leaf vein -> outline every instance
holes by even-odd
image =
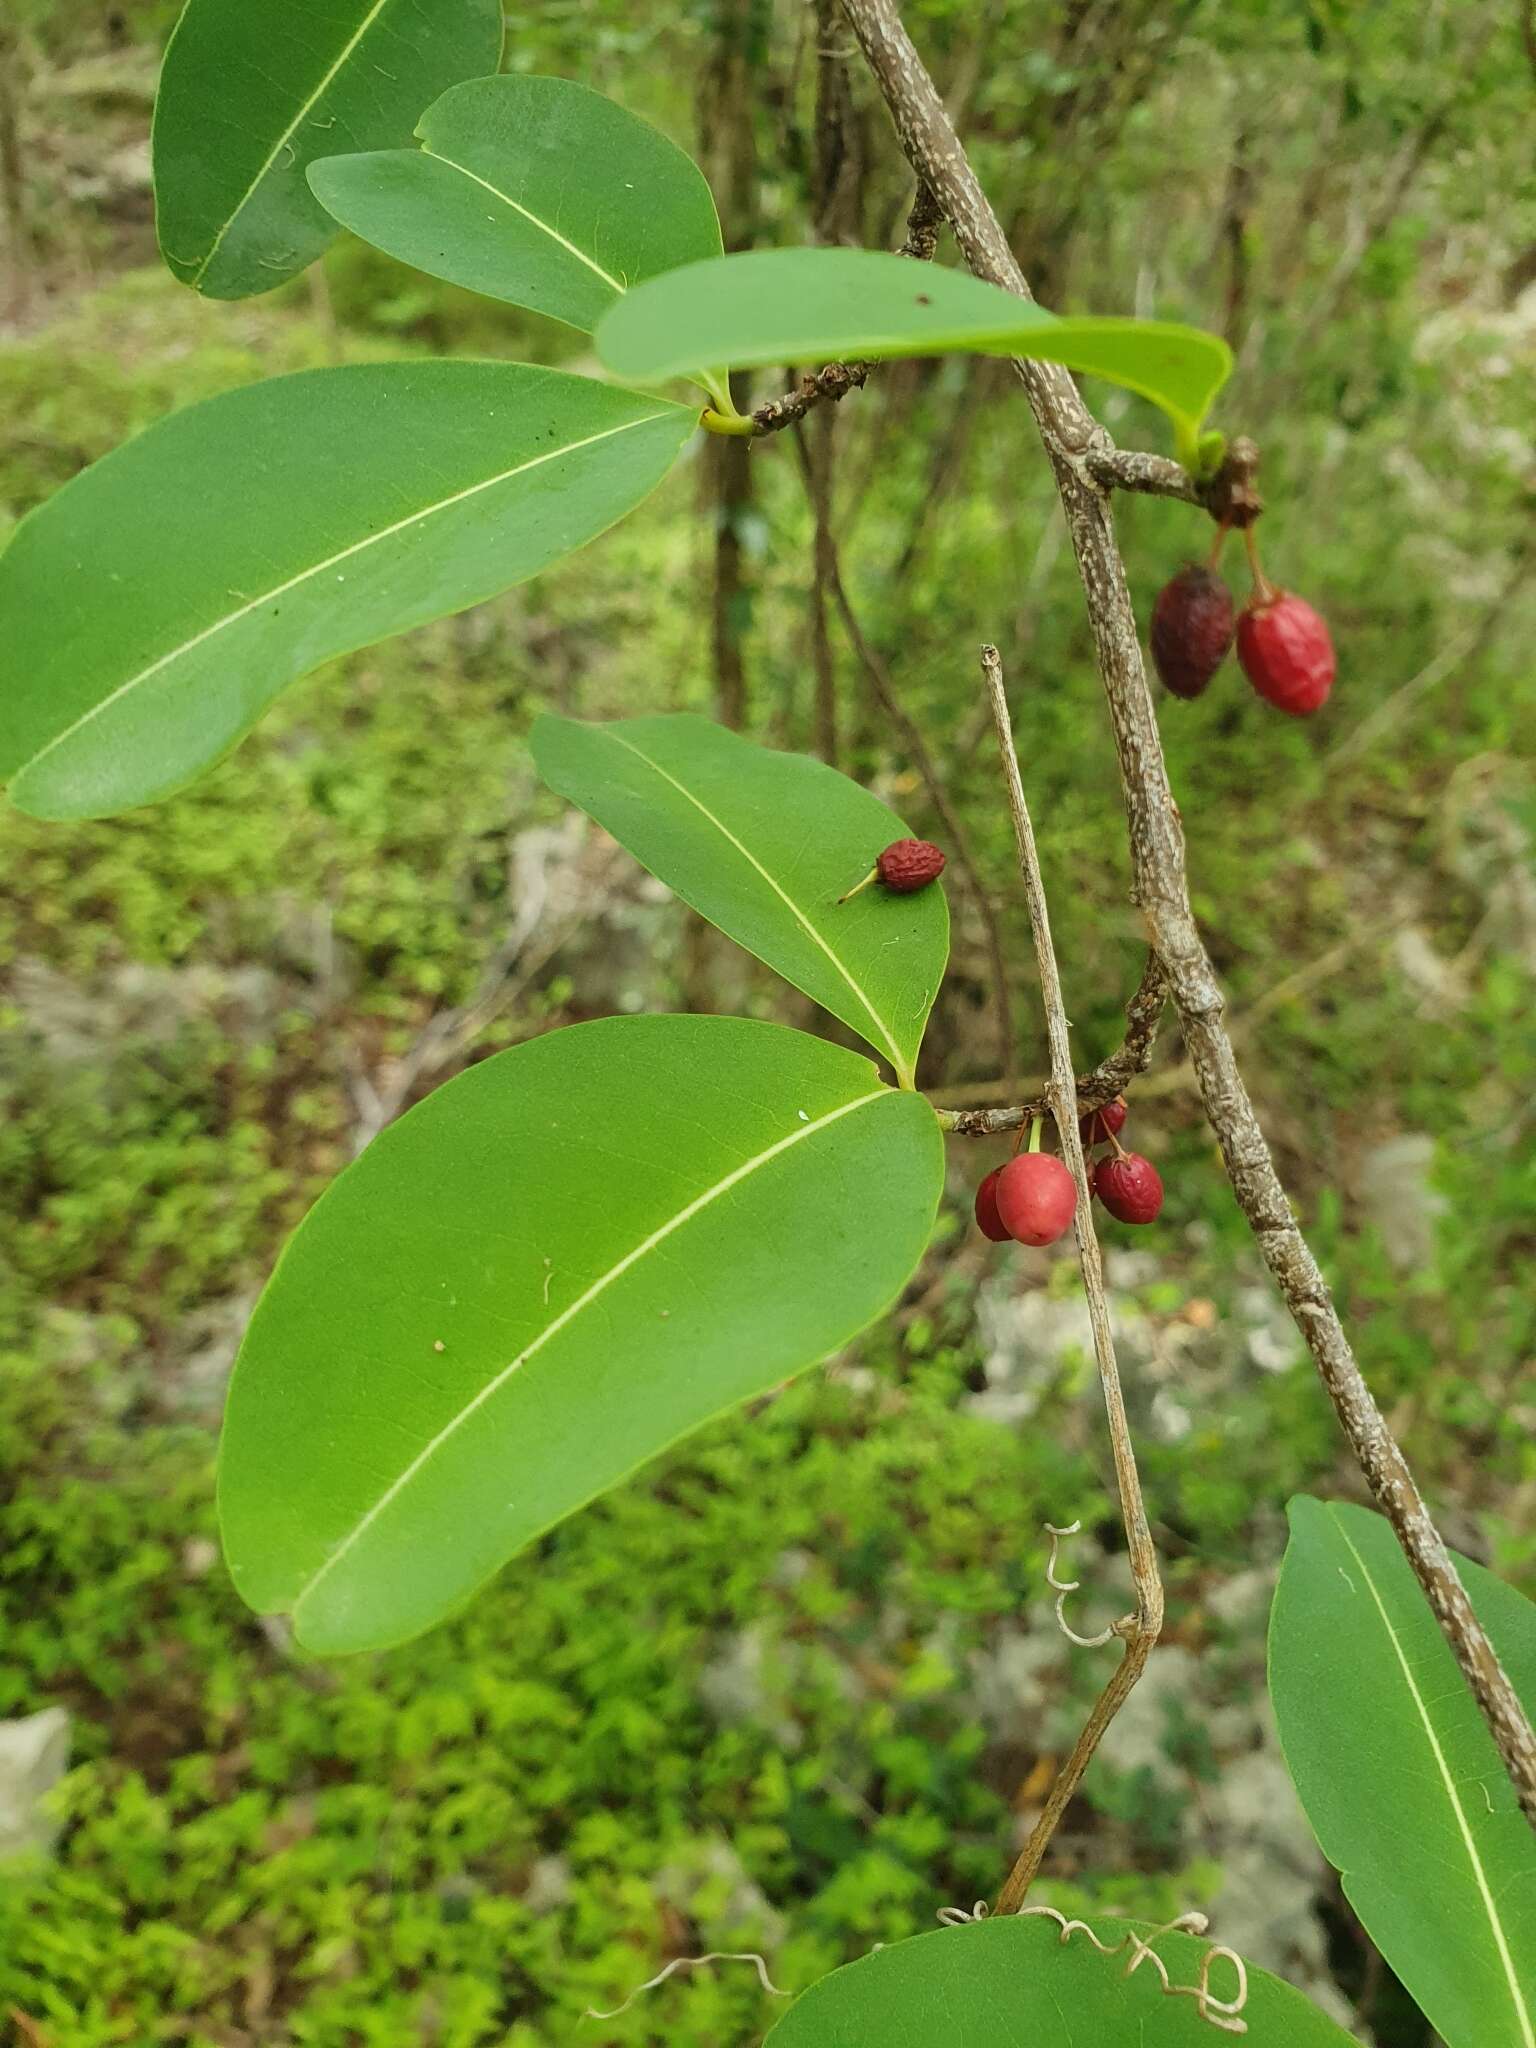
[[[17,779],[97,719],[131,691],[240,620],[309,581],[407,529],[533,469],[665,416],[661,411],[636,418],[540,454],[431,503],[416,508],[252,598],[233,611],[228,612],[127,679],[56,734],[17,770]]]
[[[616,292],[622,295],[626,286],[551,224],[466,166],[424,145],[422,152],[470,179],[544,233],[590,269]]]
[[[1499,1960],[1508,1982],[1510,1996],[1524,2048],[1536,2048],[1536,2030],[1517,1977],[1506,1933],[1472,1830],[1425,1701],[1408,1658],[1367,1563],[1351,1539],[1338,1516],[1333,1517],[1340,1536],[1357,1561],[1400,1666],[1457,1823],[1479,1893],[1482,1897]]]
[[[899,1076],[910,1086],[910,1073],[892,1031],[857,978],[776,879],[713,811],[655,760],[615,731],[607,736],[641,760],[699,810],[772,889],[847,984],[871,1018]]]
[[[444,1424],[360,1518],[302,1588],[294,1602],[295,1613],[439,1451],[525,1364],[622,1276],[715,1201],[777,1157],[844,1118],[891,1094],[883,1085],[791,1131],[720,1178],[683,1207],[597,1277],[586,1289]]]

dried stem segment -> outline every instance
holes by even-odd
[[[1313,1255],[1297,1227],[1222,1022],[1224,1001],[1190,904],[1182,830],[1169,785],[1123,565],[1114,535],[1108,494],[1092,473],[1092,457],[1111,445],[1064,369],[1028,362],[1017,365],[1054,473],[1080,572],[1120,763],[1134,872],[1134,889],[1168,980],[1209,1120],[1218,1138],[1234,1193],[1307,1346],[1377,1504],[1388,1518],[1486,1720],[1527,1817],[1536,1828],[1536,1735],[1481,1624],[1398,1447],[1366,1386]],[[910,165],[939,201],[973,273],[1029,299],[1029,288],[892,0],[843,0],[846,12],[886,101]]]
[[[1077,1241],[1137,1601],[1137,1612],[1115,1626],[1125,1646],[1121,1661],[1051,1789],[1043,1812],[999,1895],[998,1912],[1017,1912],[1037,1871],[1055,1827],[1075,1791],[1108,1724],[1137,1681],[1159,1636],[1163,1614],[1163,1594],[1139,1479],[1119,1375],[1077,1116],[1077,1094],[1067,1021],[1032,824],[1022,784],[998,650],[989,644],[982,649],[981,664],[1001,753],[1023,884],[1034,938],[1051,1061],[1049,1093],[1063,1158],[1077,1183]]]

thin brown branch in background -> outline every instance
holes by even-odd
[[[898,734],[912,764],[919,775],[947,839],[947,848],[965,881],[982,923],[991,974],[999,1075],[1011,1076],[1015,1061],[1014,1032],[1008,969],[997,907],[981,875],[966,832],[919,727],[899,698],[889,671],[869,641],[846,591],[834,542],[829,559],[830,588],[848,637],[882,712]]]
[[[988,645],[981,651],[981,664],[999,744],[1025,894],[1034,938],[1051,1060],[1050,1098],[1062,1156],[1077,1186],[1076,1230],[1080,1263],[1106,1412],[1138,1611],[1114,1627],[1124,1646],[1120,1663],[1053,1784],[1035,1828],[1002,1888],[995,1910],[1006,1913],[1019,1910],[1061,1816],[1078,1787],[1105,1729],[1140,1677],[1162,1628],[1163,1594],[1139,1480],[1117,1363],[1077,1116],[1077,1097],[1067,1020],[1034,835],[1021,777],[998,650]]]
[[[1227,279],[1223,326],[1223,335],[1235,354],[1240,348],[1246,330],[1251,267],[1248,225],[1255,198],[1256,179],[1251,156],[1252,138],[1245,126],[1240,125],[1234,137],[1223,200],[1218,236],[1227,258]]]
[[[1121,1046],[1093,1069],[1076,1077],[1077,1114],[1084,1115],[1121,1095],[1147,1069],[1168,994],[1167,981],[1155,952],[1149,954],[1141,981],[1127,1006],[1127,1031]],[[941,1109],[937,1113],[944,1129],[956,1136],[993,1136],[1017,1130],[1053,1108],[1049,1090],[1043,1090],[1022,1104],[1002,1107]]]
[[[1135,892],[1168,980],[1209,1121],[1218,1138],[1234,1194],[1309,1350],[1376,1503],[1388,1518],[1486,1720],[1527,1817],[1536,1828],[1536,1736],[1468,1596],[1403,1456],[1360,1372],[1318,1265],[1295,1220],[1223,1025],[1224,1000],[1190,904],[1182,829],[1173,799],[1107,493],[1092,475],[1088,457],[1107,441],[1067,373],[1056,366],[1021,361],[1018,367],[1053,470],[1078,563],[1118,753],[1128,821]],[[972,273],[1029,299],[1029,288],[892,0],[843,0],[846,10],[887,104],[910,165],[938,196]]]
[[[0,318],[21,319],[30,308],[34,251],[28,213],[25,160],[21,133],[22,53],[19,27],[0,20],[0,225],[3,229],[3,242],[0,246]]]
[[[836,663],[830,635],[829,612],[836,553],[832,530],[832,500],[835,454],[836,415],[822,412],[809,425],[809,444],[806,450],[808,488],[813,519],[810,606],[810,636],[814,690],[812,723],[814,749],[823,761],[835,765],[838,758],[838,736]]]

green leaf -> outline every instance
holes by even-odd
[[[701,717],[678,714],[593,725],[545,715],[537,721],[531,738],[536,765],[549,786],[584,809],[686,902],[865,1038],[911,1087],[918,1049],[948,954],[948,912],[940,887],[898,897],[873,887],[843,906],[836,901],[868,872],[882,848],[908,831],[874,796],[817,760],[766,750]]]
[[[283,685],[330,657],[487,598],[587,542],[634,506],[662,477],[695,421],[688,409],[563,373],[518,365],[450,361],[360,366],[307,372],[240,389],[167,418],[87,470],[21,523],[0,559],[0,772],[20,808],[53,818],[104,815],[175,791],[242,739]]]
[[[1057,318],[1044,309],[963,273],[875,251],[807,248],[745,252],[687,266],[638,286],[608,311],[595,334],[599,353],[612,372],[645,383],[722,363],[743,367],[854,358],[913,357],[963,351],[1055,361],[1131,388],[1166,410],[1193,454],[1197,429],[1231,370],[1231,352],[1220,338],[1188,326],[1123,318]]]
[[[343,149],[368,150],[406,143],[423,108],[450,85],[498,67],[503,33],[499,0],[238,0],[189,0],[166,50],[153,124],[153,165],[159,245],[176,277],[213,299],[239,298],[270,289],[314,261],[334,235],[335,226],[306,185],[308,163]]]
[[[1195,2048],[1229,2038],[1198,2011],[1195,1998],[1163,1994],[1154,1963],[1146,1959],[1127,1977],[1130,1949],[1109,1957],[1097,1951],[1081,1927],[1063,1944],[1059,1924],[1039,1914],[978,1921],[905,1940],[880,1949],[811,1986],[771,2031],[764,2048],[953,2048]],[[1247,1997],[1242,2006],[1246,2048],[1350,2048],[1350,2037],[1297,1991],[1250,1965]],[[1144,1928],[1175,1986],[1197,1986],[1210,1941],[1183,1934],[1154,1935]],[[1209,1989],[1214,1999],[1236,1999],[1233,1965],[1218,1958],[1211,1966]],[[1108,1945],[1124,1940],[1128,1923],[1099,1918],[1093,1930]]]
[[[655,128],[590,88],[560,78],[517,75],[476,79],[455,87],[429,109],[417,128],[422,148],[325,158],[310,167],[310,185],[331,215],[366,240],[424,272],[588,330],[629,286],[660,271],[721,253],[721,234],[710,189],[694,162]]]
[[[924,1100],[883,1087],[867,1059],[784,1027],[724,1018],[637,1016],[563,1029],[469,1069],[382,1133],[321,1199],[286,1250],[251,1322],[233,1377],[221,1450],[220,1511],[226,1553],[238,1590],[259,1611],[292,1610],[300,1639],[317,1652],[339,1652],[395,1644],[441,1620],[522,1546],[700,1424],[828,1355],[889,1305],[925,1249],[943,1180],[942,1137]]]
[[[1387,1522],[1369,1511],[1302,1497],[1290,1503],[1291,1534],[1270,1620],[1269,1681],[1286,1758],[1311,1824],[1365,1928],[1449,2048],[1536,2048],[1536,1845],[1485,1724]],[[1527,1710],[1536,1708],[1536,1607],[1477,1565],[1457,1559],[1469,1596]]]

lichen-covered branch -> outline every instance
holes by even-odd
[[[1063,368],[1022,361],[1018,366],[1054,474],[1078,565],[1119,759],[1133,865],[1133,888],[1169,983],[1208,1118],[1217,1136],[1235,1196],[1308,1348],[1377,1504],[1387,1516],[1483,1713],[1527,1817],[1536,1828],[1536,1735],[1508,1680],[1402,1455],[1363,1378],[1312,1252],[1295,1221],[1223,1024],[1224,999],[1190,905],[1182,827],[1169,783],[1124,569],[1114,534],[1110,495],[1092,473],[1091,458],[1111,445]],[[910,166],[936,195],[973,273],[1029,299],[1027,284],[892,0],[844,0],[845,10],[886,102]]]
[[[1121,1047],[1092,1069],[1076,1078],[1076,1111],[1081,1117],[1123,1093],[1132,1081],[1147,1070],[1160,1021],[1167,1002],[1167,981],[1154,951],[1148,957],[1141,981],[1126,1008],[1127,1028]],[[1050,1093],[1045,1090],[1019,1105],[937,1110],[943,1129],[956,1136],[992,1136],[1019,1129],[1041,1114],[1054,1113]]]
[[[839,403],[853,389],[862,388],[875,364],[867,361],[835,362],[805,376],[793,390],[756,408],[751,415],[757,436],[778,432],[796,423],[821,402]],[[936,249],[938,229],[944,217],[931,190],[920,180],[909,214],[906,237],[898,253],[918,261],[932,260]]]

